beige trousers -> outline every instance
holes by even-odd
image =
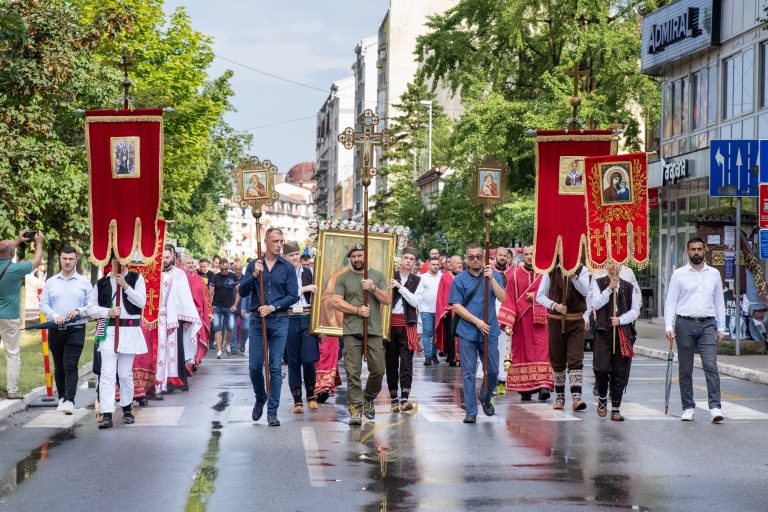
[[[8,394],[18,393],[18,389],[20,373],[20,342],[21,338],[20,327],[21,322],[20,319],[8,320],[0,319],[0,340],[4,346],[7,364],[7,388]]]

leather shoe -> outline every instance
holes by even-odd
[[[484,402],[482,403],[482,407],[483,411],[486,416],[493,416],[495,413],[495,409],[493,405],[489,400],[488,402]]]
[[[276,414],[268,414],[268,425],[271,426],[280,426],[280,422],[278,419]]]
[[[21,394],[17,392],[13,393],[9,393],[6,395],[6,399],[13,400],[19,400],[24,399],[24,395]]]
[[[317,411],[319,406],[318,405],[318,401],[315,399],[309,398],[307,404],[308,402],[308,409],[311,411]]]
[[[104,413],[101,420],[98,425],[99,430],[100,429],[104,429],[113,427],[113,424],[112,417],[111,413]]]
[[[538,395],[538,400],[541,401],[546,401],[550,398],[551,394],[549,390],[545,389],[540,389]]]
[[[259,421],[259,420],[262,416],[265,403],[257,401],[254,406],[252,412],[252,420],[255,421]]]
[[[476,417],[475,415],[467,414],[463,420],[463,423],[472,424],[476,423]]]
[[[329,399],[330,395],[329,391],[325,390],[320,392],[319,392],[317,396],[317,402],[320,403],[324,403]]]
[[[135,417],[133,414],[133,410],[132,405],[128,405],[128,406],[123,407],[123,415],[124,423],[127,424],[134,424],[135,422]]]
[[[432,365],[432,359],[429,357],[427,357],[424,362],[424,366],[428,366]]]

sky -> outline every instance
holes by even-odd
[[[389,0],[166,0],[164,10],[169,14],[182,5],[190,15],[193,28],[213,38],[213,49],[216,57],[209,71],[211,78],[218,77],[228,68],[235,73],[231,81],[235,94],[232,102],[238,112],[226,114],[226,121],[236,129],[253,133],[254,141],[250,153],[262,159],[270,159],[284,173],[297,163],[315,160],[315,116],[329,94],[332,82],[352,75],[351,67],[354,61],[354,48],[361,39],[377,34],[379,24],[387,12]],[[321,89],[321,91],[295,85],[269,77],[247,68],[243,65]]]

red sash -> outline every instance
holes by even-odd
[[[418,336],[417,328],[417,324],[407,324],[405,314],[393,313],[391,315],[391,327],[405,327],[409,348],[409,350],[417,352],[424,352]]]

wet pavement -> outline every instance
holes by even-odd
[[[495,398],[497,416],[479,416],[477,425],[461,423],[459,370],[443,364],[424,368],[417,356],[413,396],[419,403],[414,415],[391,415],[384,394],[378,400],[376,421],[354,429],[348,428],[344,387],[316,412],[290,414],[290,396],[284,383],[279,429],[251,421],[252,393],[244,356],[221,360],[208,359],[190,383],[193,390],[138,409],[136,425],[125,426],[118,411],[114,429],[98,431],[92,408],[68,418],[52,410],[31,409],[0,423],[0,511],[77,510],[91,506],[101,511],[144,510],[180,511],[295,510],[299,511],[382,510],[687,510],[709,509],[749,511],[767,510],[768,445],[764,440],[768,419],[768,387],[728,377],[722,378],[724,424],[709,423],[703,374],[695,370],[696,422],[681,423],[678,386],[673,386],[670,416],[663,416],[665,362],[637,356],[622,410],[628,421],[620,423],[597,417],[592,397],[586,412],[553,412],[551,403],[521,402],[516,393]],[[77,406],[85,406],[95,398],[93,389],[81,389]],[[591,368],[591,354],[587,354],[585,370]]]

